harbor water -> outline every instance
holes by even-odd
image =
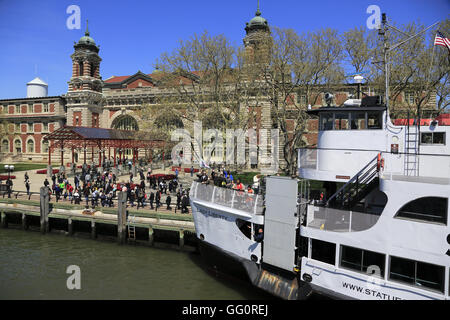
[[[112,241],[99,241],[56,234],[41,235],[39,232],[14,229],[0,229],[0,299],[136,299],[169,300],[187,299],[200,300],[206,299],[211,300],[270,299],[273,297],[244,282],[224,277],[206,269],[199,254],[166,248],[158,248],[135,245],[120,245]],[[74,271],[67,273],[67,268],[72,265],[79,266],[81,289],[68,289],[67,283]]]

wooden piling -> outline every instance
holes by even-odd
[[[42,234],[44,234],[49,231],[49,220],[48,216],[49,212],[49,191],[48,187],[41,187],[40,190],[40,229]]]
[[[22,216],[22,229],[24,230],[28,230],[28,228],[27,217],[25,213],[23,213]]]
[[[73,231],[73,220],[70,218],[68,218],[68,235],[72,236],[74,232]]]
[[[179,245],[180,249],[184,247],[184,230],[179,230]]]
[[[94,239],[96,238],[96,225],[94,220],[92,220],[91,223],[91,238]]]
[[[154,232],[152,227],[149,227],[148,231],[149,237],[149,243],[152,247],[154,243]]]
[[[1,216],[1,224],[2,228],[8,228],[8,223],[6,214],[2,209]]]

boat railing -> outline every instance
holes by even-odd
[[[306,226],[310,228],[314,228],[327,231],[342,232],[353,232],[366,230],[375,225],[381,215],[382,209],[377,207],[369,208],[366,212],[362,212],[349,210],[343,210],[325,207],[320,207],[309,205],[310,207],[308,211]]]
[[[318,174],[318,180],[323,180],[322,174],[326,173],[328,178],[334,177],[345,180],[357,175],[359,170],[369,163],[380,152],[384,161],[384,166],[381,171],[384,174],[397,176],[431,178],[450,178],[450,155],[445,148],[445,139],[443,134],[439,135],[428,133],[424,134],[420,143],[420,152],[407,150],[407,152],[400,150],[391,146],[391,150],[364,150],[337,148],[304,148],[298,149],[298,162],[299,176],[314,179],[315,174]]]
[[[264,206],[263,199],[261,195],[250,194],[244,191],[235,190],[226,188],[218,187],[212,185],[199,183],[200,182],[193,182],[190,192],[191,199],[195,200],[195,199],[242,211],[255,215],[262,215]]]

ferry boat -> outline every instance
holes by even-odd
[[[285,299],[304,299],[314,292],[335,298],[391,300],[410,299],[449,300],[450,272],[450,228],[448,219],[450,188],[450,147],[448,141],[450,130],[450,114],[444,114],[434,119],[403,119],[391,121],[386,106],[370,96],[357,105],[336,107],[327,106],[307,111],[319,119],[318,148],[298,150],[298,178],[270,176],[265,179],[265,194],[255,196],[194,182],[191,189],[191,205],[201,253],[219,269],[229,267],[231,272],[245,273],[254,285]],[[254,238],[255,230],[264,228],[264,240],[258,243]],[[325,192],[313,189],[318,182],[323,184]]]

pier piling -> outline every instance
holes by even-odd
[[[41,187],[40,190],[40,225],[41,233],[46,234],[44,233],[49,232],[49,216],[48,218],[49,210],[49,191],[48,187]]]
[[[120,191],[118,195],[118,240],[119,244],[124,244],[126,240],[126,224],[127,220],[126,213],[126,209],[127,193],[125,192]]]
[[[2,228],[8,228],[7,216],[6,215],[4,211],[2,211],[1,214],[1,224]]]
[[[28,230],[28,228],[27,217],[25,213],[23,213],[22,216],[22,229],[24,230]]]
[[[180,230],[179,233],[179,247],[182,248],[184,247],[184,230]]]
[[[149,238],[149,243],[152,247],[153,246],[154,240],[154,234],[152,226],[151,228],[150,226],[148,230]]]
[[[68,235],[72,236],[73,234],[73,220],[70,218],[68,218]]]
[[[96,225],[94,220],[92,220],[91,223],[91,238],[94,239],[96,238]]]

